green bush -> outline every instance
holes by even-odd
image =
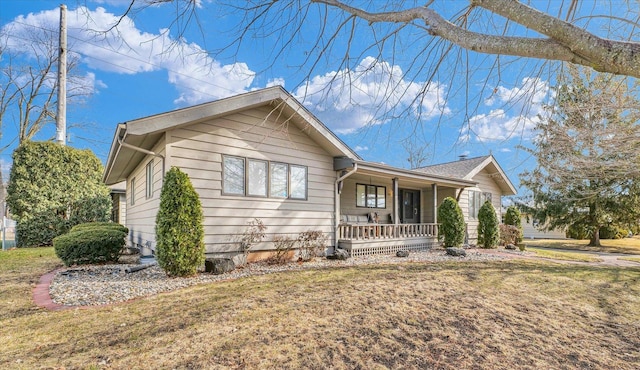
[[[521,222],[521,214],[517,207],[512,205],[507,208],[504,218],[504,225],[510,225],[514,226],[519,230],[519,234],[516,239],[514,243],[517,244],[522,242],[523,238],[523,228]]]
[[[624,228],[612,225],[610,225],[600,228],[600,239],[621,239],[628,236],[629,230]]]
[[[7,204],[17,222],[17,242],[19,247],[47,245],[51,245],[53,238],[66,232],[73,226],[80,223],[94,221],[108,221],[111,211],[111,201],[108,188],[102,181],[103,166],[100,160],[89,150],[81,150],[48,142],[32,142],[28,141],[21,144],[13,153],[13,161],[7,193]]]
[[[571,225],[567,228],[566,235],[568,238],[580,240],[586,239],[590,238],[592,233],[591,229],[583,224],[576,223]]]
[[[496,247],[499,241],[499,224],[495,209],[490,201],[485,201],[485,202],[478,211],[478,245],[483,248],[492,248]]]
[[[69,221],[60,217],[55,212],[46,212],[36,215],[32,218],[24,219],[16,224],[16,241],[18,247],[32,247],[47,246],[51,245],[53,239],[58,236],[65,233],[69,230]]]
[[[439,240],[442,240],[445,248],[452,247],[459,247],[464,243],[465,229],[464,217],[457,201],[451,197],[446,197],[438,208],[438,220],[441,225],[439,231],[438,236]]]
[[[200,200],[190,181],[188,176],[176,167],[172,167],[165,177],[160,198],[160,203],[156,221],[157,260],[161,268],[170,276],[185,276],[194,275],[197,271],[198,267],[204,264],[204,240],[203,215]]]
[[[115,262],[118,260],[120,253],[125,244],[126,233],[121,230],[113,228],[93,228],[68,233],[57,237],[53,239],[53,243],[56,255],[63,261],[66,266],[77,264],[85,264]]]
[[[86,223],[79,224],[71,228],[70,232],[74,232],[83,230],[92,229],[112,229],[119,230],[128,235],[128,228],[118,223],[112,222],[90,222]]]

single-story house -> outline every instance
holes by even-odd
[[[526,214],[521,214],[521,224],[523,228],[523,239],[567,239],[566,230],[562,229],[544,230],[544,225],[540,225],[539,222]]]
[[[155,248],[155,220],[164,173],[175,165],[189,175],[203,205],[206,253],[212,257],[235,256],[240,250],[239,240],[250,221],[259,218],[267,227],[267,239],[254,248],[249,260],[262,259],[273,250],[272,238],[278,234],[293,237],[306,230],[320,230],[326,235],[329,252],[336,247],[348,249],[352,255],[371,253],[392,253],[402,248],[412,249],[427,248],[437,243],[437,207],[447,195],[458,199],[469,224],[469,238],[473,243],[475,219],[481,201],[490,198],[499,211],[501,195],[515,195],[515,189],[492,156],[411,170],[365,161],[342,141],[283,88],[276,86],[194,106],[122,123],[117,127],[105,168],[104,180],[107,185],[126,182],[126,208],[125,224],[130,230],[129,242],[148,251]]]

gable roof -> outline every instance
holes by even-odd
[[[464,180],[471,180],[480,172],[486,169],[501,189],[504,195],[515,195],[517,192],[515,188],[500,166],[492,155],[488,155],[439,164],[422,167],[414,170],[424,173],[436,176],[441,176],[452,177]]]
[[[201,122],[221,117],[244,110],[265,106],[272,108],[276,115],[285,117],[313,139],[333,156],[345,156],[360,160],[359,156],[289,93],[279,86],[275,86],[210,102],[129,121],[118,125],[114,136],[105,168],[103,179],[106,184],[112,184],[125,180],[145,156],[151,154],[153,148],[168,130]]]

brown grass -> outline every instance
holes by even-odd
[[[640,364],[640,268],[605,268],[513,260],[488,263],[432,263],[377,266],[282,273],[198,286],[113,306],[53,312],[33,308],[29,291],[2,291],[26,310],[15,311],[5,304],[0,321],[0,368],[225,368],[441,368],[448,369],[471,368],[603,368],[636,369]],[[22,280],[31,282],[56,264],[45,252],[33,261],[24,261]],[[0,269],[0,281],[13,280],[14,270]]]
[[[543,248],[530,247],[525,250],[535,253],[537,257],[550,258],[548,259],[561,260],[573,261],[586,262],[598,262],[602,261],[602,259],[590,254],[578,252],[571,252],[559,251]]]
[[[597,252],[622,253],[627,254],[640,254],[640,237],[636,236],[630,238],[601,240],[602,247],[592,247],[588,246],[590,240],[580,240],[568,239],[564,240],[552,239],[529,239],[523,240],[527,247],[540,247],[564,249]]]

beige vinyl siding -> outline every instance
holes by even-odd
[[[467,224],[467,229],[469,241],[470,244],[477,244],[477,236],[478,220],[469,218],[469,191],[488,192],[492,194],[492,203],[496,211],[498,220],[502,220],[501,211],[501,200],[502,192],[500,188],[492,178],[486,169],[484,169],[474,176],[472,180],[479,184],[475,187],[465,189],[460,198],[459,204],[463,212],[464,217]]]
[[[206,252],[212,254],[237,251],[239,236],[254,218],[260,218],[267,227],[267,242],[260,244],[255,250],[267,250],[272,248],[271,239],[276,235],[287,235],[295,238],[299,233],[310,229],[323,231],[332,241],[334,203],[333,188],[336,175],[333,169],[333,157],[292,123],[275,122],[277,115],[267,108],[259,108],[240,112],[224,117],[175,129],[170,132],[171,142],[171,165],[179,167],[190,176],[192,183],[199,194],[203,206]],[[301,200],[260,197],[222,195],[222,159],[224,155],[306,166],[308,200]]]
[[[423,203],[423,216],[422,220],[426,223],[431,223],[434,218],[433,195],[432,190],[433,189],[429,188],[421,193],[424,198]],[[437,208],[443,201],[447,197],[451,197],[455,199],[457,194],[458,189],[438,186],[437,191],[437,200],[436,211],[437,213]]]
[[[564,230],[560,230],[542,231],[538,230],[533,224],[533,220],[529,219],[527,223],[526,215],[522,215],[521,222],[523,229],[523,237],[526,239],[566,239],[566,234]]]
[[[144,160],[140,163],[129,177],[127,183],[127,191],[125,224],[129,229],[129,241],[134,246],[155,248],[155,219],[159,205],[159,201],[163,178],[162,167],[162,158],[151,156],[146,156]],[[146,166],[153,159],[154,174],[153,195],[149,198],[146,197]],[[154,152],[164,154],[164,138],[153,149]],[[133,205],[131,203],[131,194],[132,196],[131,182],[131,178],[135,178],[135,201]],[[143,251],[143,253],[148,253],[151,251]]]

